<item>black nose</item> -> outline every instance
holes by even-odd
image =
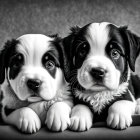
[[[42,80],[34,79],[29,79],[27,82],[27,84],[28,88],[35,92],[39,92],[38,91],[42,82],[40,81]]]
[[[106,72],[107,71],[102,68],[92,68],[90,72],[90,73],[94,79],[95,78],[97,80],[102,80],[104,77]]]

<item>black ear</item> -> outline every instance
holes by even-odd
[[[135,71],[135,62],[140,52],[140,37],[139,37],[135,34],[128,30],[126,26],[122,26],[124,27],[120,27],[121,30],[124,37],[124,41],[126,42],[124,42],[126,46],[127,53],[127,57],[129,64],[130,67],[132,71]]]
[[[62,68],[62,58],[61,58],[63,54],[62,53],[61,46],[60,48],[60,43],[62,39],[59,35],[58,37],[58,34],[52,34],[54,35],[50,35],[48,36],[54,39],[51,41],[51,42],[58,52],[59,53],[55,52],[54,58],[56,58],[57,66]]]
[[[7,67],[8,69],[9,57],[10,59],[11,52],[13,48],[14,45],[15,47],[18,42],[18,41],[14,39],[10,41],[8,40],[0,51],[0,84],[2,84],[4,82],[5,78],[5,71]]]
[[[62,57],[63,61],[63,69],[65,77],[67,82],[69,82],[70,78],[71,72],[73,69],[73,58],[72,60],[73,54],[73,42],[75,38],[75,37],[78,33],[80,29],[81,28],[77,26],[73,26],[75,27],[70,28],[71,31],[69,35],[62,39],[60,44],[63,55],[62,54],[63,58]]]
[[[62,39],[61,45],[63,54],[62,57],[63,55],[63,69],[65,78],[68,83],[69,81],[69,80],[71,69],[71,58],[72,52],[71,54],[72,48],[71,46],[73,39],[72,35],[70,35]]]

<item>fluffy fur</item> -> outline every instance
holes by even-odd
[[[72,124],[71,129],[78,131],[83,131],[91,127],[93,121],[102,120],[106,120],[109,127],[119,129],[124,129],[131,125],[132,121],[131,115],[135,112],[135,105],[136,105],[134,97],[133,98],[134,93],[129,87],[131,83],[131,75],[130,70],[135,71],[135,62],[138,55],[140,51],[140,38],[136,35],[128,30],[126,26],[121,27],[105,22],[100,23],[91,23],[81,28],[77,26],[71,29],[71,34],[64,38],[61,44],[62,50],[65,55],[63,63],[63,67],[64,71],[67,81],[71,83],[72,92],[75,98],[77,105],[73,108],[71,116]],[[90,116],[81,115],[91,111],[86,107],[83,108],[81,103],[87,105],[93,111],[87,114]]]
[[[69,86],[65,80],[60,64],[60,58],[59,54],[57,50],[57,43],[59,39],[58,37],[48,37],[44,35],[38,34],[28,34],[20,37],[16,39],[6,42],[3,48],[0,53],[0,73],[1,94],[3,97],[1,101],[2,107],[2,117],[5,123],[11,124],[15,126],[22,131],[26,133],[33,133],[39,130],[44,123],[50,130],[57,131],[62,131],[66,129],[70,124],[70,119],[69,117],[72,105],[73,105],[71,94],[69,90]]]

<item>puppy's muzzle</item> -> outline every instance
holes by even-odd
[[[27,86],[29,89],[30,90],[34,92],[34,93],[38,93],[41,85],[42,83],[42,81],[38,79],[28,79],[27,82]]]
[[[92,68],[90,72],[91,75],[94,80],[98,81],[102,81],[104,79],[106,72],[106,70],[102,68],[98,67],[99,68]]]

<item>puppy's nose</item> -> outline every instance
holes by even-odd
[[[104,77],[106,72],[107,71],[102,68],[92,68],[90,72],[90,73],[94,79],[95,78],[97,80],[102,80]]]
[[[27,83],[28,88],[35,92],[38,92],[39,88],[40,87],[42,82],[40,81],[42,80],[36,79],[29,79],[28,78]]]

